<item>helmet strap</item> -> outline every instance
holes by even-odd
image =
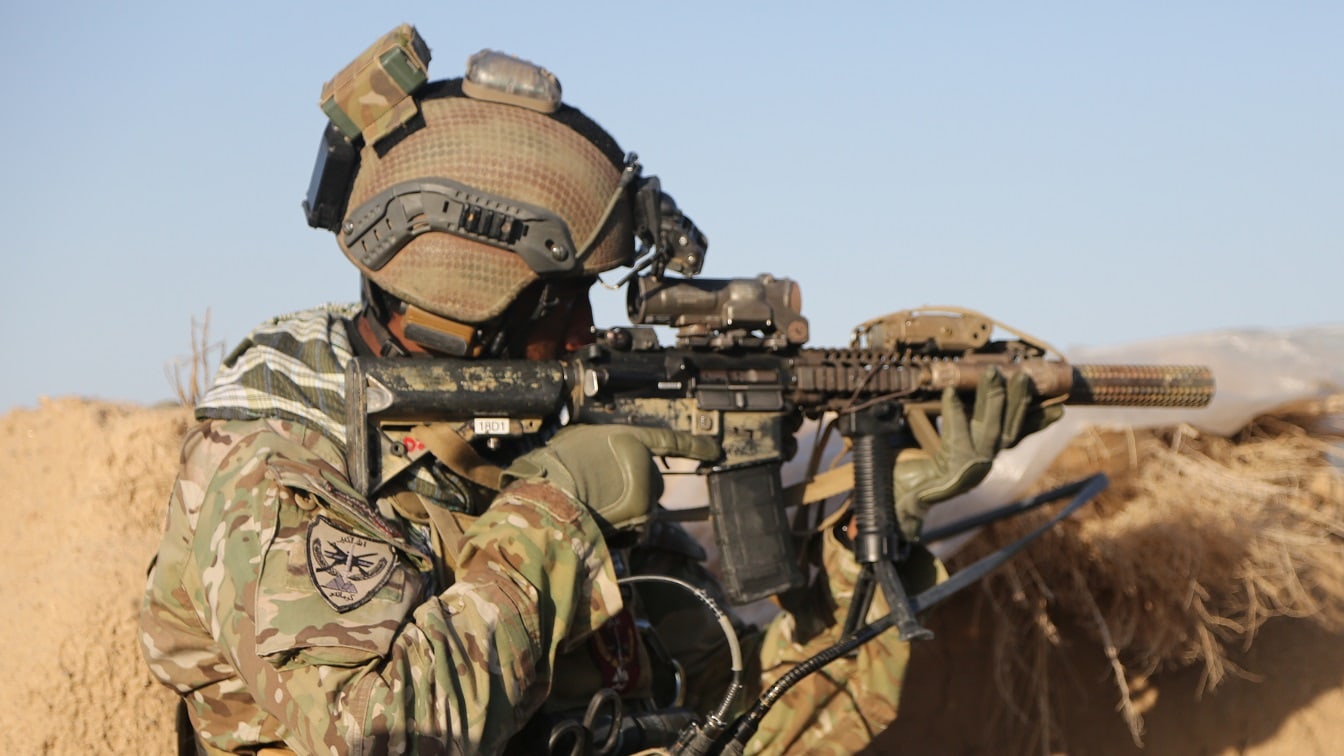
[[[398,357],[407,356],[408,352],[386,326],[390,321],[391,310],[387,294],[365,277],[361,281],[363,307],[354,319],[355,332],[358,337],[357,343],[362,344],[367,351],[381,357]]]
[[[402,347],[388,330],[366,307],[353,320],[355,334],[358,338],[356,342],[361,348],[356,351],[382,357],[398,357],[407,356],[407,351]]]

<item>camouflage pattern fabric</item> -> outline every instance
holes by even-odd
[[[391,502],[396,484],[369,502],[350,487],[333,431],[287,417],[264,419],[207,418],[188,434],[169,504],[164,537],[149,575],[141,618],[141,648],[153,676],[183,696],[204,753],[235,753],[282,745],[301,753],[500,753],[536,712],[569,708],[586,700],[585,687],[612,687],[612,665],[593,649],[627,647],[633,622],[617,584],[614,562],[633,565],[635,572],[663,572],[715,589],[695,546],[643,548],[614,560],[587,508],[542,482],[520,482],[506,488],[474,522],[467,518],[454,555],[436,554],[422,524],[407,520]],[[749,746],[752,753],[855,752],[895,717],[907,650],[889,631],[852,658],[838,660],[786,693]],[[781,614],[763,631],[741,625],[751,697],[788,669],[835,640],[858,569],[846,548],[828,536],[822,548],[824,571],[817,598],[795,614]],[[726,647],[710,614],[683,594],[641,590],[634,606],[645,612],[691,682],[691,704],[703,711],[718,702],[726,670]],[[286,333],[342,332],[326,310],[299,318],[314,328],[285,325]],[[629,681],[629,696],[648,696],[649,678]],[[635,670],[651,663],[642,650],[630,662]],[[331,351],[292,342],[308,356]],[[806,638],[800,628],[829,627]],[[254,365],[244,351],[236,363]],[[606,636],[618,644],[593,645]]]
[[[194,408],[197,419],[262,419],[277,418],[293,420],[328,434],[339,446],[345,443],[344,368],[353,356],[345,323],[359,311],[359,304],[336,305],[332,304],[277,317],[254,329],[223,361],[214,382]]]
[[[765,718],[746,749],[748,754],[856,754],[895,719],[910,649],[890,630],[864,646],[853,656],[839,658],[789,689]],[[747,687],[733,714],[743,714],[761,692],[798,664],[837,642],[860,569],[849,549],[828,531],[820,536],[822,572],[798,610],[779,614],[763,630],[739,625],[739,636],[747,666]],[[717,704],[730,679],[730,659],[719,628],[707,620],[704,608],[683,593],[652,586],[640,589],[643,604],[668,650],[684,667],[688,684],[687,705],[704,714]],[[634,572],[667,574],[695,584],[716,597],[722,594],[703,565],[678,553],[662,551],[638,555],[633,562]],[[917,574],[904,574],[910,589],[921,590],[946,577],[941,566],[929,556]],[[886,612],[886,602],[877,594],[867,619],[872,622]]]
[[[859,648],[855,654],[835,660],[795,685],[765,717],[745,753],[854,754],[861,750],[896,718],[910,647],[891,629]],[[860,570],[850,550],[829,531],[823,535],[822,557],[830,600],[814,602],[814,609],[832,608],[828,629],[807,638],[800,628],[806,625],[803,617],[783,613],[767,628],[759,654],[762,688],[776,681],[793,667],[837,642]],[[917,576],[903,576],[916,592],[947,576],[930,555]],[[879,590],[874,596],[866,621],[873,622],[887,613],[887,605]]]
[[[353,140],[363,136],[368,144],[374,144],[413,117],[418,110],[411,95],[427,81],[427,65],[431,57],[429,49],[415,29],[407,24],[402,24],[382,37],[323,86],[319,105],[347,138]]]
[[[432,583],[431,556],[414,548],[395,524],[379,520],[342,484],[335,447],[325,438],[286,421],[210,421],[196,428],[185,442],[183,470],[173,492],[164,539],[149,577],[142,623],[142,649],[154,676],[187,697],[195,730],[211,749],[226,752],[280,742],[301,753],[496,752],[541,704],[549,690],[551,665],[561,645],[582,638],[620,610],[621,599],[600,530],[582,506],[543,484],[510,486],[466,534],[455,584],[439,592]],[[329,587],[339,579],[353,587]]]

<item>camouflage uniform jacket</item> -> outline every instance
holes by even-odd
[[[381,494],[371,502],[352,489],[344,472],[339,380],[351,351],[345,333],[349,311],[326,309],[296,314],[260,327],[228,360],[197,411],[202,420],[185,438],[179,475],[170,497],[164,537],[149,574],[141,620],[142,650],[153,675],[184,697],[201,747],[207,752],[237,753],[282,744],[300,753],[498,753],[570,676],[557,666],[599,662],[582,645],[624,608],[611,553],[583,504],[542,483],[514,483],[496,496],[457,540],[448,575],[424,528],[406,519]],[[796,685],[764,721],[750,752],[855,752],[894,718],[907,649],[890,634]],[[820,599],[798,615],[780,614],[764,632],[744,631],[751,693],[831,642],[857,569],[844,548],[828,542]],[[653,590],[639,594],[691,682],[723,679],[726,655],[713,619]],[[678,573],[703,581],[709,573],[690,560],[657,553],[636,558],[642,571]],[[798,628],[827,626],[826,632],[802,634]]]

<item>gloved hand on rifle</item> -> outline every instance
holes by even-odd
[[[588,507],[596,516],[605,532],[629,530],[646,522],[651,509],[663,493],[662,476],[653,460],[655,456],[683,457],[703,461],[713,461],[722,454],[718,443],[711,438],[673,430],[631,426],[580,426],[563,428],[543,447],[524,454],[504,471],[503,484],[516,480],[545,480]]]
[[[1025,436],[1042,429],[1062,417],[1063,410],[1061,406],[1035,407],[1031,384],[1026,375],[1019,373],[1006,381],[998,368],[985,371],[977,387],[974,407],[970,417],[953,389],[947,388],[942,395],[940,447],[933,455],[918,449],[903,451],[898,458],[894,472],[894,490],[898,522],[907,539],[916,540],[929,510],[933,505],[970,490],[980,483],[990,471],[995,456],[1000,450],[1012,447]]]

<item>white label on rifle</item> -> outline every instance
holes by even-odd
[[[474,432],[478,435],[510,435],[510,422],[508,418],[474,418]]]

